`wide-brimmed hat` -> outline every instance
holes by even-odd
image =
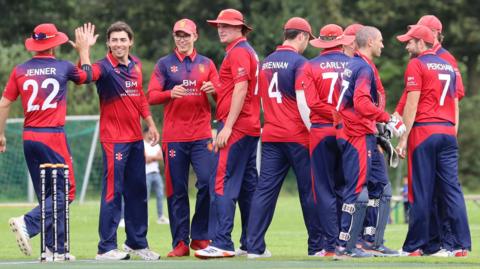
[[[173,32],[181,31],[191,35],[191,34],[195,34],[197,33],[197,29],[196,25],[192,20],[184,18],[176,22],[173,28]]]
[[[355,36],[345,35],[342,28],[338,25],[334,24],[328,24],[321,28],[319,35],[319,37],[315,39],[310,41],[311,45],[318,48],[331,48],[336,47],[340,45],[349,45],[355,40]]]
[[[67,35],[63,33],[58,31],[55,25],[50,23],[41,24],[36,26],[30,38],[25,39],[25,46],[28,51],[44,51],[53,48],[62,44],[66,43],[69,39]]]
[[[253,28],[246,24],[244,20],[243,14],[239,11],[235,9],[224,9],[218,14],[217,19],[213,20],[207,20],[207,22],[211,25],[215,27],[219,24],[224,24],[236,26],[243,26],[247,31],[251,31],[254,29]]]
[[[423,40],[427,43],[433,44],[435,39],[431,29],[423,25],[412,25],[406,34],[397,36],[397,39],[402,42],[407,42],[412,39],[414,38]]]

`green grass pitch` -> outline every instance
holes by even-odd
[[[8,219],[13,216],[18,216],[28,211],[30,207],[14,206],[0,206],[0,268],[137,268],[173,268],[177,269],[190,268],[206,269],[225,268],[231,269],[240,268],[254,269],[259,268],[397,268],[480,268],[480,252],[477,247],[480,242],[480,204],[467,203],[473,244],[473,250],[467,258],[402,257],[382,258],[372,258],[359,260],[335,261],[324,258],[307,258],[306,233],[301,214],[298,198],[291,195],[284,195],[279,198],[274,218],[266,237],[267,246],[273,254],[273,258],[254,261],[247,260],[244,256],[221,260],[211,260],[205,261],[194,258],[192,252],[189,258],[181,258],[167,259],[166,254],[171,248],[171,238],[168,225],[156,225],[155,203],[151,200],[149,205],[150,219],[148,237],[150,247],[161,254],[162,258],[159,262],[145,262],[138,260],[109,263],[100,263],[93,260],[96,253],[98,238],[98,226],[99,202],[89,202],[81,206],[75,203],[71,207],[71,242],[72,254],[77,257],[77,262],[40,264],[37,259],[39,254],[39,241],[38,236],[33,239],[33,255],[29,257],[23,256],[17,247],[14,236],[10,231],[8,225]],[[386,238],[388,246],[395,249],[400,249],[406,234],[407,226],[403,224],[392,224],[387,227]],[[236,225],[232,235],[237,245],[240,232],[239,215],[237,211]],[[125,238],[123,228],[118,229],[118,241],[120,247]]]

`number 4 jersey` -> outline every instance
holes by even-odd
[[[293,142],[307,144],[309,139],[309,135],[308,130],[303,122],[298,108],[295,90],[302,89],[302,79],[303,69],[308,60],[300,55],[293,47],[287,46],[278,46],[275,52],[266,57],[260,66],[259,81],[259,91],[261,96],[264,113],[264,126],[262,134],[262,142]]]
[[[3,94],[4,97],[13,102],[20,94],[25,118],[24,127],[55,127],[64,126],[66,113],[67,82],[70,80],[77,84],[81,84],[85,82],[87,78],[87,74],[82,70],[75,66],[70,62],[56,59],[50,55],[45,56],[36,56],[22,64],[16,66],[11,73],[9,80]]]

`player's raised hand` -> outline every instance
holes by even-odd
[[[171,97],[171,98],[175,99],[176,98],[181,98],[186,95],[186,89],[181,85],[177,85],[173,87],[174,88],[170,91]]]
[[[204,81],[200,89],[202,91],[206,93],[214,93],[215,91],[215,89],[212,82],[210,81],[206,81],[206,82]]]
[[[100,34],[95,34],[95,25],[89,22],[89,23],[84,24],[83,30],[88,40],[88,44],[89,46],[93,46],[96,42],[99,35]]]
[[[98,34],[95,35],[94,30],[95,32],[95,27],[93,24],[89,23],[85,23],[84,25],[79,27],[75,29],[75,42],[71,41],[68,42],[77,50],[80,51],[86,49],[87,49],[95,44],[98,37]]]
[[[6,137],[3,135],[1,135],[0,138],[0,153],[2,153],[6,151]]]

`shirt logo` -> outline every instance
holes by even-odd
[[[170,158],[174,158],[176,155],[176,151],[174,149],[170,149],[169,152],[169,156]]]
[[[241,76],[246,75],[246,71],[245,68],[241,67],[240,66],[237,70],[238,74],[238,76]]]
[[[367,155],[368,153],[368,158],[371,158],[372,153],[371,150],[368,150]]]
[[[114,68],[114,71],[118,74],[120,74],[121,71],[117,68]]]
[[[120,152],[119,152],[115,154],[115,159],[119,161],[121,161],[123,158],[123,154]]]
[[[175,65],[174,65],[170,67],[170,71],[173,73],[179,72],[178,71],[178,67]]]
[[[205,71],[205,66],[203,64],[199,64],[199,69],[200,73],[204,73]]]

